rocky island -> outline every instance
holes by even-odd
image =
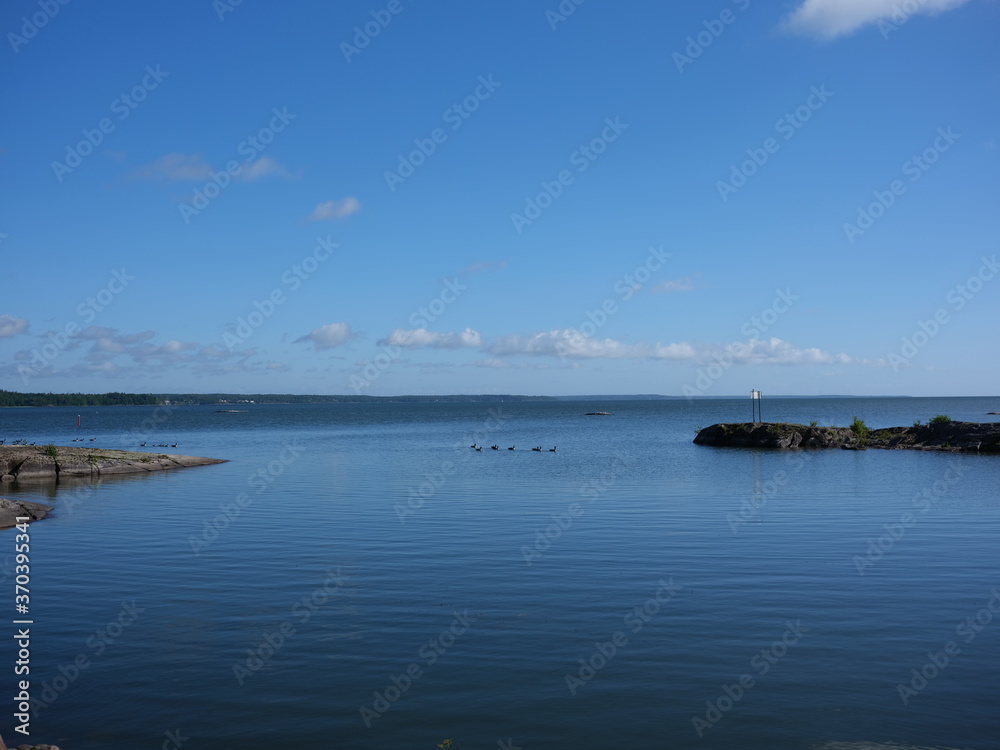
[[[828,427],[787,423],[720,423],[701,429],[694,440],[695,444],[723,447],[744,447],[785,449],[808,448],[839,448],[853,450],[866,448],[899,449],[984,453],[1000,453],[1000,423],[979,423],[948,421],[937,421],[930,424],[876,429],[867,428],[861,423],[861,429],[846,427]]]
[[[141,452],[78,447],[37,446],[0,446],[0,481],[53,480],[62,477],[96,477],[113,474],[143,473],[171,469],[222,463],[226,460],[151,452]]]
[[[196,466],[222,463],[227,460],[180,455],[73,447],[0,446],[0,484],[17,481],[40,482],[55,481],[61,477],[96,478],[103,475],[141,473]],[[28,517],[28,523],[44,518],[53,507],[45,504],[0,498],[0,529],[13,527],[18,517]]]

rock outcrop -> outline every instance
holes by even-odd
[[[1000,423],[941,422],[925,425],[872,429],[868,431],[867,442],[863,440],[848,427],[817,427],[785,423],[751,423],[715,424],[701,430],[693,441],[697,444],[724,447],[747,447],[784,449],[807,448],[828,448],[859,449],[864,448],[905,449],[960,452],[1000,453]]]
[[[53,510],[52,506],[32,502],[0,498],[0,529],[10,528],[18,523],[17,518],[29,517],[27,523],[44,518],[49,511]]]
[[[142,473],[169,469],[222,463],[226,460],[169,454],[126,451],[78,447],[48,447],[0,446],[0,481],[44,481],[57,479],[61,477],[96,477],[113,474]]]

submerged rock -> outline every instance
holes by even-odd
[[[867,441],[863,441],[848,427],[817,427],[786,423],[721,423],[702,429],[693,441],[697,444],[724,447],[750,447],[783,449],[806,448],[839,448],[853,450],[867,448],[904,449],[961,452],[1000,453],[1000,423],[943,422],[917,426],[869,429]]]

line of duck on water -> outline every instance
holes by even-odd
[[[481,452],[484,447],[474,443],[470,447],[475,450]],[[543,452],[543,448],[539,446],[531,448],[531,451],[536,452]],[[555,446],[547,450],[549,452],[557,453],[557,447]],[[517,446],[512,445],[506,449],[513,452]],[[498,450],[501,448],[497,445],[490,446],[492,450]]]

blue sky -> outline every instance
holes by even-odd
[[[0,133],[0,388],[24,391],[251,392],[406,394],[460,393],[728,395],[755,389],[774,394],[991,395],[997,393],[1000,223],[1000,58],[996,53],[1000,6],[985,0],[796,0],[782,3],[742,0],[678,4],[583,2],[245,2],[101,3],[14,0],[0,11],[0,73],[6,112]]]

